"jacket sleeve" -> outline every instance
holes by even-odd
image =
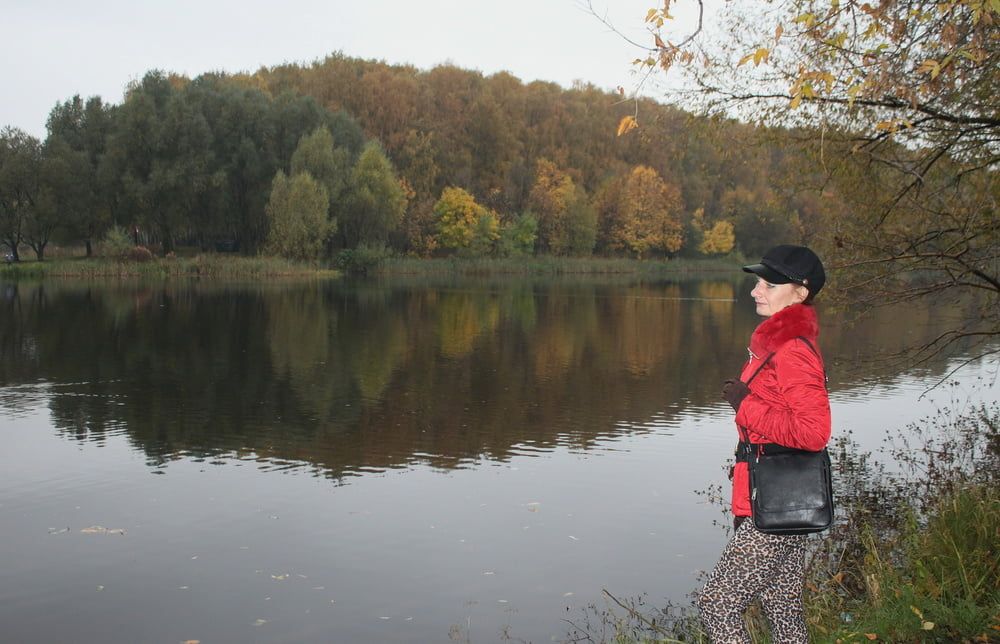
[[[736,423],[763,437],[769,442],[804,450],[817,451],[826,446],[831,434],[831,415],[822,362],[802,340],[792,340],[779,349],[772,359],[778,389],[773,392],[752,392],[742,401],[736,416]]]

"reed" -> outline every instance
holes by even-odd
[[[705,259],[640,260],[625,258],[608,258],[594,257],[578,258],[541,255],[537,256],[502,258],[408,258],[404,257],[387,259],[382,264],[379,271],[382,275],[417,274],[504,275],[546,275],[579,274],[605,275],[614,274],[649,275],[665,275],[691,273],[731,273],[741,266],[742,259],[733,257]]]
[[[103,258],[76,258],[47,260],[43,262],[25,261],[0,266],[0,277],[9,279],[58,277],[122,279],[129,278],[213,278],[254,279],[266,277],[297,276],[332,276],[338,273],[315,264],[298,263],[279,258],[226,256],[209,254],[189,257],[158,258],[147,261],[125,261]]]

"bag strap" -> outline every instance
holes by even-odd
[[[826,372],[822,357],[817,350],[810,340],[803,336],[798,336],[798,339],[801,339],[819,359],[820,363],[823,368],[824,378],[824,386],[829,390],[829,378]]]

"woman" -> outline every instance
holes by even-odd
[[[807,247],[783,245],[768,250],[759,264],[746,266],[743,270],[757,275],[757,284],[752,291],[757,313],[765,318],[750,337],[750,357],[738,380],[727,380],[722,395],[734,408],[741,439],[754,443],[773,443],[816,452],[826,446],[830,436],[831,422],[823,363],[817,347],[818,321],[811,303],[826,281],[821,260]],[[747,462],[736,462],[733,473],[732,506],[736,529],[698,599],[703,622],[714,643],[750,642],[742,614],[754,597],[759,597],[776,643],[809,642],[801,603],[804,580],[804,536],[764,534],[746,520],[751,514]]]

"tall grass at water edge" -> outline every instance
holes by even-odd
[[[960,414],[942,413],[910,427],[911,431],[889,441],[886,455],[901,467],[899,473],[889,473],[867,454],[859,454],[847,436],[831,449],[836,461],[839,512],[836,526],[821,538],[811,538],[807,561],[805,607],[811,643],[846,643],[851,642],[1000,643],[1000,404],[993,402]],[[572,624],[568,641],[625,644],[656,642],[709,642],[693,605],[652,607],[646,598],[619,598],[609,595],[604,609],[593,606]],[[746,618],[754,644],[771,643],[765,620],[757,606],[751,606]]]
[[[460,257],[438,258],[389,258],[382,263],[378,272],[383,275],[438,274],[483,275],[510,275],[613,274],[650,275],[731,273],[745,262],[737,256],[707,259],[642,260],[623,258],[541,256],[501,258],[464,258]]]
[[[0,278],[34,278],[57,277],[95,278],[165,278],[172,277],[254,279],[265,277],[300,276],[319,276],[336,275],[335,271],[322,268],[314,264],[306,264],[273,257],[246,257],[207,254],[188,257],[161,258],[140,262],[101,258],[52,259],[43,262],[25,261],[0,266]]]

